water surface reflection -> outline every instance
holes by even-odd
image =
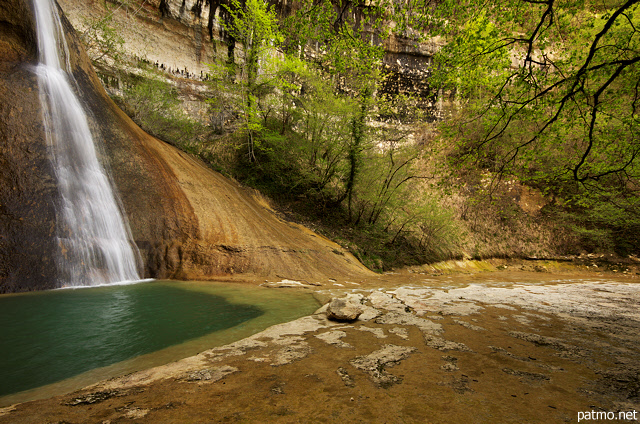
[[[0,297],[0,323],[3,329],[0,335],[0,397],[63,380],[81,374],[87,377],[74,383],[74,387],[124,372],[164,363],[197,353],[204,349],[245,337],[275,323],[291,320],[312,312],[319,304],[309,295],[250,287],[240,287],[223,284],[188,282],[190,283],[156,281],[142,284],[74,290],[59,290]],[[0,404],[6,404],[10,398],[5,398]]]

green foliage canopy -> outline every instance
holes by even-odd
[[[218,99],[214,101],[218,108],[228,108],[233,98],[241,101],[236,106],[245,120],[240,129],[248,138],[248,154],[242,170],[243,180],[278,198],[297,199],[304,197],[317,206],[317,216],[338,216],[350,227],[367,228],[380,243],[402,244],[410,239],[415,241],[417,262],[426,261],[424,253],[440,240],[455,238],[447,217],[432,199],[420,198],[413,181],[419,179],[413,166],[419,156],[418,149],[406,141],[406,132],[395,130],[391,121],[381,126],[371,124],[383,116],[388,122],[406,99],[390,99],[377,92],[385,78],[381,70],[384,51],[379,37],[385,37],[379,8],[349,3],[304,0],[297,4],[293,15],[279,22],[262,0],[248,0],[244,6],[236,2],[227,9],[231,17],[226,27],[228,33],[243,47],[238,64],[219,64],[212,67],[218,77],[214,84]],[[445,257],[451,244],[435,256]],[[236,79],[223,77],[232,74]]]
[[[497,170],[504,171],[521,159],[533,166],[534,157],[548,151],[559,160],[551,160],[553,168],[544,170],[558,178],[568,178],[586,185],[614,175],[628,179],[638,178],[637,158],[640,151],[637,110],[640,69],[640,34],[637,30],[640,18],[636,1],[600,3],[581,0],[557,1],[503,0],[495,2],[467,2],[466,7],[454,6],[445,0],[438,10],[456,11],[455,22],[449,22],[441,28],[448,42],[439,55],[439,83],[457,91],[458,98],[468,105],[474,118],[483,118],[484,134],[475,148],[489,149],[504,141],[506,134],[515,141],[497,153]],[[536,149],[536,155],[527,154]]]
[[[501,0],[489,2],[478,0],[455,1],[443,0],[436,3],[424,3],[429,9],[423,20],[413,19],[404,24],[418,26],[442,37],[447,42],[438,54],[435,81],[449,92],[461,106],[464,115],[445,126],[447,134],[458,141],[457,164],[471,164],[492,171],[496,181],[511,175],[543,189],[563,205],[581,213],[582,225],[601,225],[603,218],[594,211],[608,210],[610,223],[619,231],[618,222],[627,222],[626,231],[636,231],[639,220],[640,168],[640,31],[640,11],[637,0],[592,1],[588,0]],[[613,204],[614,208],[599,207],[603,202]]]

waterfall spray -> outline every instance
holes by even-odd
[[[131,234],[107,174],[98,160],[93,138],[84,109],[73,89],[77,84],[71,72],[68,49],[59,15],[54,0],[34,0],[39,52],[39,64],[36,71],[38,78],[40,95],[47,140],[52,152],[60,199],[56,208],[57,214],[58,265],[61,286],[79,286],[111,284],[115,282],[140,279],[138,272],[139,254],[131,239]]]

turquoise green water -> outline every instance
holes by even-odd
[[[248,336],[276,323],[288,321],[311,313],[318,305],[311,295],[294,291],[287,291],[214,283],[156,281],[131,285],[42,292],[0,297],[0,397],[61,381],[72,381],[70,385],[59,386],[61,391],[124,372],[157,365],[198,353],[203,350]],[[51,391],[57,391],[54,384]]]

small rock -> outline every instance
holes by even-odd
[[[459,370],[458,366],[454,363],[446,363],[440,367],[443,370],[449,372],[451,372]]]
[[[469,348],[465,344],[443,339],[443,338],[435,336],[425,334],[425,343],[431,348],[446,352],[452,350],[464,352],[474,352]]]
[[[486,329],[464,321],[460,320],[456,320],[454,319],[453,321],[458,324],[466,328],[476,331],[486,331]]]
[[[284,383],[280,382],[282,383],[277,383],[272,386],[271,389],[271,393],[275,395],[280,395],[285,394],[284,387]]]
[[[474,390],[469,387],[469,380],[467,376],[463,375],[459,378],[453,377],[450,381],[446,381],[438,383],[437,384],[442,386],[446,386],[452,388],[454,392],[460,394],[464,394],[468,392],[474,392]]]
[[[395,327],[391,329],[390,328],[389,332],[401,338],[407,340],[409,337],[407,328]]]
[[[361,321],[370,321],[375,319],[380,316],[382,312],[370,306],[364,305],[362,305],[364,312],[359,316],[358,320]]]
[[[124,414],[124,417],[131,419],[139,419],[145,417],[150,411],[150,409],[146,409],[134,407],[133,408],[127,409]]]
[[[337,330],[333,330],[316,335],[317,338],[327,343],[338,347],[345,348],[352,348],[353,346],[341,340],[340,339],[346,336],[346,332]]]
[[[356,386],[354,381],[348,373],[346,369],[342,367],[338,367],[337,373],[347,387],[352,387]]]
[[[389,344],[368,355],[355,358],[350,361],[350,364],[359,369],[366,372],[374,382],[380,387],[387,388],[394,384],[400,383],[402,379],[387,372],[386,368],[396,365],[401,361],[405,359],[412,353],[417,350],[415,347],[400,346]]]
[[[206,369],[191,371],[186,375],[185,380],[190,382],[201,381],[208,381],[213,382],[218,381],[228,375],[239,371],[238,368],[226,365],[223,366]]]
[[[359,327],[355,328],[360,331],[364,331],[372,333],[374,336],[380,339],[385,338],[388,336],[384,334],[384,330],[381,328],[372,328],[364,326]]]
[[[446,355],[448,356],[443,356],[442,358],[445,362],[446,363],[440,367],[445,371],[450,372],[451,372],[459,370],[459,368],[457,365],[457,358],[452,356]]]
[[[379,324],[396,325],[411,325],[415,326],[419,329],[426,335],[433,335],[443,333],[443,327],[442,325],[423,318],[418,317],[410,313],[400,312],[390,312],[376,319],[375,322]]]
[[[550,380],[550,377],[544,374],[524,371],[514,370],[510,368],[504,368],[501,370],[507,374],[519,377],[522,377],[527,380],[532,381],[546,381]]]
[[[295,345],[286,346],[277,352],[271,366],[279,366],[288,364],[303,358],[307,356],[311,351],[311,349],[306,342],[302,342]]]
[[[110,398],[115,397],[123,396],[125,392],[117,390],[106,390],[86,394],[82,396],[75,398],[68,402],[63,403],[68,406],[87,405],[99,403]]]

